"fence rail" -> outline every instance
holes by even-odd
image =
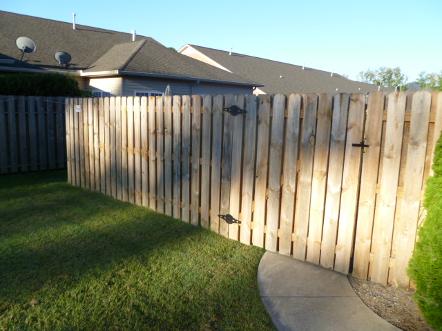
[[[310,262],[377,282],[409,286],[406,267],[413,250],[418,226],[422,220],[421,198],[425,179],[430,173],[434,146],[442,127],[442,94],[425,92],[384,94],[376,92],[367,96],[360,94],[316,95],[210,96],[125,97],[68,99],[66,105],[66,124],[68,181],[74,185],[101,192],[117,199],[148,207],[195,225],[199,224],[226,237]],[[226,110],[234,105],[247,112],[235,116]],[[229,215],[234,222],[226,222],[222,215]]]
[[[54,97],[4,96],[0,96],[0,174],[5,174],[49,169],[66,168],[65,123],[64,98]]]

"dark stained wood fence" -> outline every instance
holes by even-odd
[[[0,174],[8,174],[12,173],[65,168],[66,164],[65,125],[65,99],[58,97],[1,96],[0,97]]]
[[[214,96],[118,97],[91,99],[68,99],[66,105],[66,126],[68,179],[71,184],[106,194],[114,198],[150,208],[195,225],[200,225],[231,239],[258,246],[361,278],[385,284],[410,285],[405,269],[414,248],[417,230],[423,215],[421,200],[425,179],[430,175],[434,146],[442,128],[442,94],[425,92],[384,94],[376,91],[368,96],[361,94],[313,95]],[[225,110],[233,105],[245,110],[245,114],[233,115]],[[225,222],[225,215],[239,222]]]

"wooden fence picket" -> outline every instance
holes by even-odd
[[[210,198],[210,176],[211,138],[212,130],[211,126],[212,104],[212,98],[209,94],[203,97],[202,119],[201,144],[201,191],[201,216],[201,226],[205,228],[209,228]]]
[[[294,257],[301,260],[305,260],[308,230],[309,213],[310,209],[311,188],[313,167],[313,163],[316,129],[317,99],[317,95],[303,95],[303,107],[304,117],[302,123],[302,127],[300,145],[300,151],[299,174],[296,200],[294,234],[293,253]]]
[[[225,215],[230,214],[230,194],[231,184],[232,162],[232,152],[233,116],[225,111],[223,114],[223,139],[222,148],[221,171],[221,180],[220,215]],[[228,237],[229,224],[220,218],[219,229],[219,233],[225,237]],[[225,102],[224,107],[227,108],[234,104],[234,99],[233,95],[227,95],[225,98]]]
[[[329,157],[329,151],[332,111],[332,97],[326,94],[321,94],[319,98],[317,114],[317,123],[313,170],[311,196],[310,213],[307,246],[307,261],[315,264],[319,264],[320,256],[322,233],[324,217],[324,204],[326,192],[327,174],[327,169]]]
[[[104,194],[106,194],[106,169],[105,146],[105,126],[106,124],[105,119],[104,98],[99,98],[98,110],[99,126],[99,162],[100,170],[99,175],[100,173],[100,191]]]
[[[287,115],[286,128],[284,142],[284,158],[283,163],[282,186],[281,205],[279,235],[279,253],[286,255],[290,255],[292,246],[292,236],[294,217],[295,203],[297,166],[299,138],[300,119],[301,107],[301,96],[298,94],[293,94],[288,97],[287,106]]]
[[[141,137],[141,174],[142,182],[141,186],[142,196],[142,205],[147,208],[149,204],[149,170],[148,166],[149,158],[148,160],[149,144],[148,139],[149,135],[148,126],[148,112],[147,97],[143,96],[140,101],[141,113],[140,117],[141,125],[140,129]]]
[[[229,207],[230,213],[235,219],[239,219],[241,195],[241,176],[242,160],[243,138],[243,123],[244,115],[238,115],[231,118],[232,122],[232,143],[231,178]],[[239,240],[239,226],[236,222],[228,225],[228,235],[230,239]],[[237,96],[233,101],[234,105],[238,106],[240,109],[244,109],[245,105],[244,104],[245,101],[244,96]]]
[[[270,106],[271,98],[267,95],[261,95],[258,100],[259,104],[258,111],[258,131],[256,159],[255,182],[255,193],[252,232],[252,244],[260,247],[264,247],[265,213],[267,192],[267,180],[268,158],[269,139],[270,121]]]
[[[191,142],[191,209],[190,207],[191,216],[190,218],[191,224],[198,225],[199,223],[200,189],[200,157],[201,135],[201,104],[202,100],[200,96],[192,96],[192,107]]]
[[[19,136],[18,144],[20,171],[24,172],[28,171],[28,163],[29,165],[28,154],[27,130],[26,109],[26,101],[24,96],[18,97],[17,107],[18,115],[17,113],[18,125],[18,138]],[[55,123],[48,118],[48,129],[49,127],[53,130],[49,135],[49,139],[47,140],[48,146],[52,153],[53,149],[55,151],[55,144],[56,142],[53,135]],[[55,152],[48,157],[51,167],[51,169],[55,168]],[[48,113],[51,113],[51,109],[48,108]],[[12,143],[10,146],[12,147]]]
[[[181,139],[182,143],[182,149],[181,153],[182,157],[181,167],[182,185],[182,202],[181,219],[185,222],[189,222],[190,218],[190,166],[191,132],[191,100],[189,96],[182,96],[182,126],[181,131],[182,135]]]
[[[243,172],[242,181],[241,204],[241,210],[240,219],[241,223],[240,232],[240,241],[245,244],[250,245],[251,243],[251,230],[253,207],[254,178],[255,164],[256,133],[257,129],[257,97],[252,95],[250,96],[246,96],[246,104],[245,108],[247,112],[245,118],[244,149]]]
[[[210,229],[218,234],[220,221],[219,217],[220,205],[221,181],[221,171],[222,149],[222,135],[223,113],[224,101],[223,96],[215,96],[213,100],[212,117],[212,148],[211,171],[211,183],[210,202],[211,200],[210,209]]]
[[[155,114],[156,120],[156,162],[157,176],[156,180],[157,196],[157,211],[164,214],[164,204],[165,200],[164,189],[164,133],[164,120],[163,101],[163,97],[158,96],[156,99],[156,110]]]
[[[82,113],[81,113],[83,117],[83,129],[82,136],[83,134],[84,162],[84,166],[85,186],[86,188],[90,189],[90,180],[89,147],[89,138],[88,115],[88,111],[89,113],[88,104],[88,99],[84,98],[83,100],[82,98]],[[48,147],[48,151],[50,150]]]
[[[165,193],[164,191],[165,199],[165,214],[169,216],[173,216],[172,209],[172,192],[173,190],[172,181],[173,168],[172,157],[172,97],[171,96],[165,96],[164,99],[164,173]]]
[[[392,93],[388,96],[386,132],[382,168],[382,175],[380,185],[380,190],[377,199],[373,230],[372,245],[373,261],[370,267],[370,276],[373,281],[385,284],[387,282],[391,244],[394,217],[396,202],[397,186],[399,175],[401,153],[406,101],[406,94],[402,92],[400,93]]]
[[[134,105],[133,109],[134,113],[134,166],[134,188],[135,196],[134,200],[136,205],[142,205],[142,180],[141,157],[140,153],[141,149],[141,110],[140,97],[137,96],[133,98]]]
[[[273,98],[271,131],[269,157],[268,184],[266,225],[265,238],[265,246],[266,250],[277,252],[278,234],[279,216],[281,181],[281,171],[283,147],[284,125],[284,120],[286,97],[280,94],[276,94]]]
[[[89,171],[90,189],[95,191],[96,187],[95,180],[94,151],[94,142],[93,121],[94,117],[93,112],[93,100],[92,98],[88,98],[87,102],[88,108],[88,114],[87,118],[88,130],[89,153]]]
[[[323,232],[321,243],[321,248],[320,265],[326,268],[333,268],[334,265],[335,251],[341,194],[343,169],[344,165],[344,156],[350,95],[346,94],[339,94],[333,97],[333,108],[331,132],[330,153],[328,168],[327,187],[324,213]]]
[[[127,151],[127,169],[128,175],[127,177],[128,183],[127,187],[128,191],[128,201],[135,204],[135,173],[134,150],[134,97],[131,96],[126,98],[127,106]]]
[[[112,149],[110,138],[110,97],[105,97],[104,100],[104,139],[103,144],[105,156],[105,184],[106,188],[105,190],[106,194],[110,196],[112,195],[111,178],[111,147]]]
[[[156,186],[156,130],[155,107],[155,97],[150,96],[148,100],[148,116],[149,138],[149,208],[156,210],[157,195]]]
[[[409,280],[407,273],[407,266],[413,252],[415,238],[417,229],[416,220],[419,216],[419,212],[421,199],[421,192],[423,184],[423,176],[427,145],[427,139],[431,100],[431,96],[430,92],[416,92],[412,98],[410,132],[410,142],[407,151],[407,160],[405,168],[403,198],[399,207],[399,213],[394,230],[396,235],[393,239],[393,249],[397,252],[390,274],[392,282],[408,288]]]
[[[360,143],[363,138],[363,130],[365,111],[365,96],[361,94],[352,94],[350,98],[349,111],[347,129],[347,137],[345,150],[340,207],[338,226],[338,233],[336,245],[335,260],[334,270],[344,273],[348,273],[349,269],[353,246],[358,194],[361,156],[362,150],[352,145],[355,143]]]
[[[8,127],[8,132],[9,134],[8,139],[10,143],[9,153],[10,165],[11,172],[18,172],[18,155],[16,147],[17,145],[17,124],[15,108],[15,102],[14,97],[8,97],[7,100]],[[39,118],[44,116],[40,110],[39,114]],[[40,158],[40,163],[42,163],[42,158]],[[45,141],[39,141],[44,142]]]
[[[383,120],[384,108],[384,95],[380,92],[373,92],[368,96],[367,115],[365,127],[364,141],[369,146],[365,152],[362,165],[360,195],[358,205],[358,219],[356,231],[353,273],[357,277],[366,279],[368,273],[373,222],[375,207],[376,192],[378,175]]]
[[[172,125],[173,123],[173,217],[177,218],[181,218],[181,96],[173,96],[172,117],[173,115]]]
[[[127,118],[127,98],[122,96],[121,101],[121,192],[122,201],[129,201],[128,188],[128,149]]]

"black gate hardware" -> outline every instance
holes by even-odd
[[[236,224],[241,224],[241,220],[240,222],[239,220],[234,218],[231,214],[228,214],[222,215],[221,214],[219,215],[218,216],[229,224],[238,223]]]
[[[233,105],[229,107],[224,107],[223,110],[229,113],[233,116],[235,116],[241,114],[245,114],[247,112],[246,110],[241,108],[236,105]]]
[[[359,143],[353,143],[352,146],[354,147],[358,147],[362,149],[362,153],[365,153],[365,149],[369,147],[369,145],[365,143],[365,139],[363,140]]]

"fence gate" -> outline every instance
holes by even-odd
[[[67,165],[69,183],[107,194],[118,199],[145,206],[187,222],[207,228],[231,239],[258,246],[345,273],[351,272],[358,277],[382,283],[391,283],[409,286],[406,267],[414,247],[418,223],[421,218],[421,197],[424,181],[430,172],[434,146],[442,127],[442,94],[424,92],[387,94],[375,92],[368,95],[358,94],[318,95],[314,94],[213,96],[118,97],[86,99],[69,99],[66,104]]]

